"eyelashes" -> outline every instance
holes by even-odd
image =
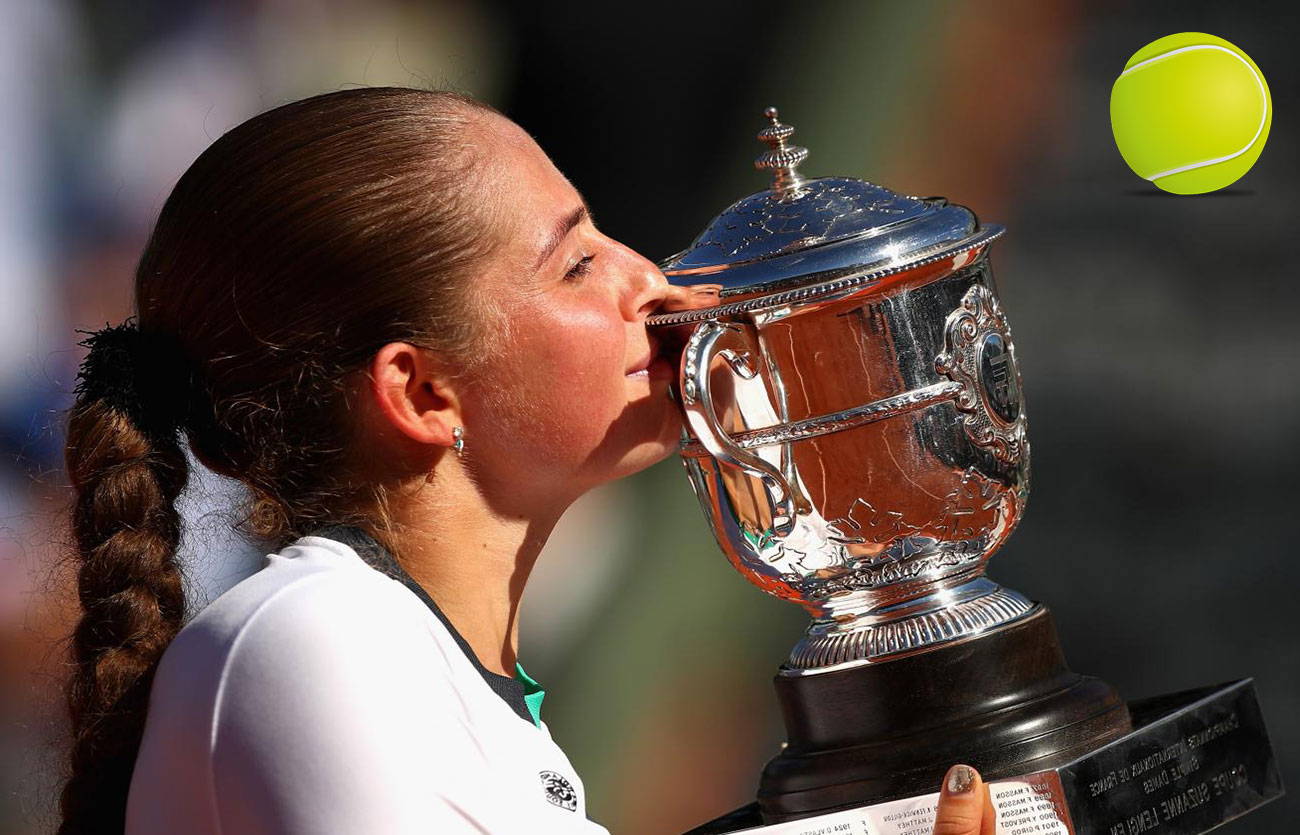
[[[591,262],[594,260],[594,256],[589,255],[581,258],[565,273],[565,280],[572,281],[586,276],[590,271]]]

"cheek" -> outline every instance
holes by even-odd
[[[627,405],[625,325],[618,319],[593,311],[572,311],[545,316],[523,317],[516,322],[500,372],[492,377],[501,381],[493,416],[515,443],[517,451],[535,460],[580,461],[602,442],[610,426]]]

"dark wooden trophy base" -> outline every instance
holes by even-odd
[[[1084,835],[1163,831],[1202,834],[1279,796],[1284,792],[1251,679],[1136,701],[1129,708],[1105,682],[1073,673],[1066,666],[1050,613],[1041,607],[1026,619],[967,640],[859,666],[802,675],[777,674],[776,688],[789,743],[763,770],[756,802],[693,829],[687,835],[719,835],[751,830],[774,833],[841,832],[845,835],[905,835],[931,831],[942,776],[954,762],[973,764],[987,781],[999,831]]]
[[[777,823],[936,790],[947,768],[960,761],[975,766],[988,781],[1053,768],[1128,732],[1132,726],[1127,706],[1109,684],[1068,670],[1050,613],[1044,608],[1022,621],[981,636],[923,652],[841,670],[797,676],[776,675],[776,691],[787,730],[788,745],[763,769],[757,803],[764,823]]]

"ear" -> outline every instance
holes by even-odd
[[[382,347],[369,364],[370,380],[369,395],[376,407],[383,431],[397,433],[421,444],[450,447],[454,444],[453,429],[461,424],[460,406],[457,393],[445,366],[427,350],[404,342],[393,342]]]

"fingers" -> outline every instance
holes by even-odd
[[[720,284],[697,284],[688,286],[675,286],[670,287],[667,295],[662,303],[658,312],[670,312],[714,306],[718,304],[720,300],[719,293],[722,288]]]
[[[987,786],[973,767],[961,764],[952,766],[943,780],[933,835],[995,835],[995,820]]]

